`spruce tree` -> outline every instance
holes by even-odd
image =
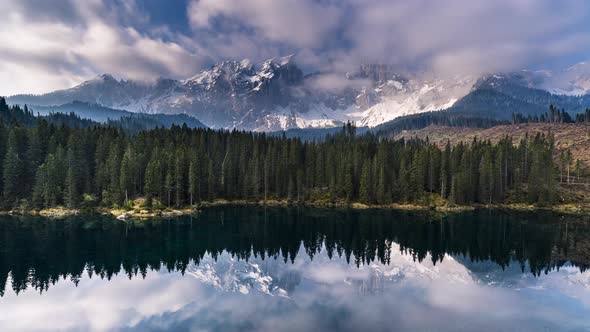
[[[190,205],[193,206],[195,202],[200,202],[201,199],[200,194],[200,166],[199,160],[196,153],[192,155],[192,157],[189,166],[189,170],[188,174],[189,178],[189,187],[190,201]]]
[[[184,154],[182,151],[178,151],[176,155],[175,164],[174,176],[175,202],[176,207],[179,208],[183,205],[185,192],[185,183],[186,185],[185,176],[185,166]]]
[[[34,208],[39,209],[46,207],[46,200],[45,198],[47,182],[47,165],[44,163],[38,167],[35,178],[35,183],[33,188],[32,199],[32,203]]]
[[[82,197],[80,190],[80,176],[79,172],[78,161],[75,157],[72,148],[69,148],[67,155],[67,170],[65,182],[65,191],[64,196],[67,207],[72,208],[77,208]]]
[[[24,193],[22,191],[23,187],[22,182],[25,170],[24,167],[24,163],[19,153],[16,129],[12,129],[9,134],[7,144],[7,151],[4,159],[3,170],[4,194],[4,201],[11,207],[16,206],[19,199],[23,197]]]
[[[364,203],[368,203],[370,204],[374,203],[373,194],[374,187],[373,186],[372,163],[370,160],[366,160],[363,164],[360,179],[359,196],[359,200]]]

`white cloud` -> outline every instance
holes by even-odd
[[[590,2],[577,0],[491,0],[487,1],[385,0],[191,0],[186,7],[186,17],[178,17],[192,27],[181,33],[165,23],[155,25],[136,0],[41,1],[37,0],[5,0],[0,2],[3,17],[0,24],[0,95],[28,92],[37,93],[71,86],[100,73],[109,72],[119,77],[150,79],[160,76],[186,79],[213,60],[250,58],[255,61],[295,52],[297,61],[306,68],[340,72],[353,70],[359,63],[385,63],[399,66],[401,71],[418,69],[440,75],[467,73],[476,75],[486,72],[519,69],[523,67],[542,67],[566,60],[583,60],[590,51]]]
[[[319,65],[346,70],[361,63],[385,63],[431,71],[441,75],[462,73],[479,74],[490,71],[519,69],[524,66],[536,66],[548,63],[559,57],[580,56],[590,51],[587,43],[564,42],[564,40],[580,41],[590,38],[590,30],[586,23],[590,17],[590,3],[574,0],[568,0],[558,3],[548,0],[441,1],[427,0],[408,1],[396,0],[350,0],[344,1],[288,0],[193,0],[187,9],[191,24],[201,34],[208,29],[213,31],[216,37],[231,40],[240,34],[242,43],[222,43],[223,54],[249,54],[275,56],[272,51],[285,49],[298,54],[298,61],[308,65]],[[210,47],[217,50],[215,42]]]
[[[359,79],[348,79],[344,76],[340,74],[323,74],[312,77],[308,80],[308,84],[312,89],[338,93],[348,88],[359,89],[363,87],[370,86],[371,82],[369,80]]]
[[[59,87],[67,87],[101,73],[108,72],[120,76],[136,79],[150,79],[161,75],[175,77],[188,76],[202,66],[202,57],[192,52],[186,47],[176,42],[154,37],[129,26],[118,25],[111,8],[104,5],[101,1],[94,0],[86,2],[77,2],[75,10],[81,21],[69,24],[59,20],[41,20],[36,22],[29,19],[26,12],[21,12],[15,4],[9,5],[9,13],[0,23],[0,28],[3,32],[0,36],[0,95],[8,95],[19,93],[37,93],[46,92]],[[133,2],[125,2],[129,6],[117,16],[132,13]]]
[[[256,33],[276,42],[288,41],[298,47],[318,47],[337,28],[340,21],[341,9],[329,2],[324,2],[303,0],[200,0],[192,2],[189,6],[188,13],[192,25],[198,28],[211,27],[211,19],[220,16],[227,16],[235,19],[247,27],[255,28]]]

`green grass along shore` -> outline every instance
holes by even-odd
[[[367,209],[386,209],[412,211],[433,211],[445,213],[458,213],[483,208],[524,212],[544,211],[578,215],[590,215],[590,203],[576,204],[560,204],[548,206],[540,206],[520,203],[483,205],[478,204],[463,206],[449,204],[445,201],[439,201],[429,204],[404,204],[372,205],[355,202],[333,201],[323,200],[319,201],[297,202],[282,200],[253,201],[239,200],[230,201],[221,199],[209,202],[204,201],[194,205],[182,208],[155,208],[149,209],[144,207],[143,199],[135,199],[131,207],[123,208],[113,208],[99,207],[83,210],[60,207],[38,210],[23,210],[1,211],[0,215],[24,215],[50,217],[52,218],[69,216],[98,214],[109,215],[122,220],[133,218],[137,219],[152,218],[168,218],[178,216],[197,214],[200,210],[212,207],[227,206],[264,206],[275,207],[302,206],[324,208],[339,208],[360,210]]]

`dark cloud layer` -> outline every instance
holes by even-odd
[[[39,92],[70,86],[102,72],[110,72],[117,76],[138,79],[152,79],[159,76],[184,78],[220,59],[238,59],[247,57],[256,61],[275,56],[294,53],[305,69],[329,68],[338,71],[349,70],[360,63],[375,62],[397,65],[401,70],[423,71],[438,75],[475,74],[529,67],[547,67],[585,60],[590,49],[590,3],[582,0],[495,0],[481,1],[451,0],[445,1],[425,0],[176,0],[169,2],[155,2],[151,0],[97,0],[75,1],[5,0],[0,5],[4,17],[0,24],[0,84],[1,94],[24,92]]]

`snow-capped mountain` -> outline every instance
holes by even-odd
[[[7,100],[11,103],[44,106],[60,105],[76,101],[95,103],[111,108],[146,113],[184,113],[194,116],[212,128],[234,128],[258,131],[271,131],[295,128],[323,128],[339,126],[348,121],[355,121],[362,126],[375,126],[399,116],[447,108],[470,91],[476,79],[467,77],[455,78],[449,80],[408,78],[398,75],[392,67],[384,65],[363,65],[357,72],[339,75],[338,78],[345,86],[337,91],[320,87],[314,83],[332,73],[319,73],[305,76],[291,56],[268,60],[256,66],[250,60],[234,61],[224,61],[185,80],[159,79],[155,82],[149,83],[115,79],[112,75],[104,74],[70,89],[61,90],[42,95],[14,95]]]
[[[590,93],[590,62],[581,62],[561,70],[522,70],[509,73],[489,75],[482,79],[490,78],[510,80],[519,85],[524,87],[542,90],[549,92],[555,95],[574,96],[582,96]]]
[[[575,96],[584,95],[590,93],[590,62],[581,62],[561,71],[553,72],[547,71],[541,72],[545,74],[545,78],[541,84],[540,87],[550,92],[555,94]]]
[[[475,77],[467,76],[448,79],[419,80],[415,79],[408,80],[402,79],[389,79],[381,82],[373,89],[364,88],[357,98],[358,111],[352,114],[359,125],[373,127],[401,116],[425,112],[441,110],[449,108],[458,100],[468,94],[476,81]],[[360,102],[368,99],[376,100],[372,104]]]
[[[275,131],[296,128],[327,128],[340,126],[347,121],[355,121],[358,126],[374,127],[401,116],[452,108],[506,119],[514,112],[537,114],[547,109],[550,102],[575,113],[588,106],[587,100],[578,100],[590,92],[590,63],[581,63],[562,71],[533,71],[527,70],[478,77],[463,75],[444,79],[424,74],[402,75],[393,67],[386,65],[362,65],[354,72],[344,74],[325,72],[304,75],[292,56],[268,59],[259,65],[247,60],[221,62],[185,80],[160,79],[150,83],[116,79],[112,75],[104,74],[70,89],[61,90],[42,95],[20,95],[7,98],[9,103],[48,106],[60,105],[78,101],[100,104],[106,107],[144,113],[187,114],[192,115],[210,127],[259,131]]]
[[[286,297],[288,296],[287,291],[281,288],[273,277],[266,272],[262,270],[259,264],[255,263],[228,257],[223,257],[218,260],[207,259],[197,264],[191,264],[187,270],[186,273],[203,283],[207,284],[217,289],[229,292],[238,292],[244,294],[248,294],[252,291],[256,291],[268,295]]]

